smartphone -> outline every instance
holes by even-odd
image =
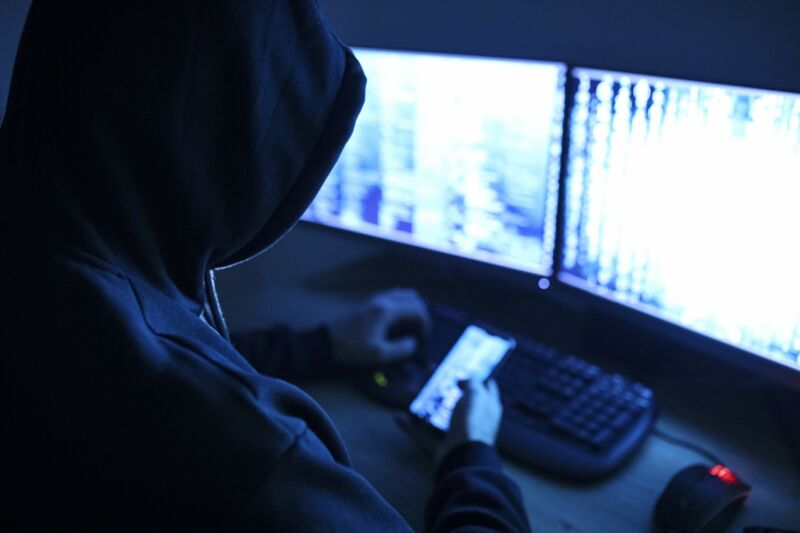
[[[506,355],[517,345],[513,339],[493,334],[476,325],[469,325],[461,335],[410,405],[409,409],[412,414],[422,419],[439,430],[448,431],[453,410],[463,393],[458,386],[458,381],[472,378],[487,380]]]

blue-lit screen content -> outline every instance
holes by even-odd
[[[547,275],[551,273],[555,233],[564,101],[565,66],[551,63],[363,49],[354,50],[368,77],[366,102],[348,146],[303,219],[508,267]]]
[[[560,279],[729,344],[800,370],[800,251],[797,234],[800,227],[800,95],[582,70],[576,70],[575,103],[570,116],[570,139],[566,186],[565,234]]]

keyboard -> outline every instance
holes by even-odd
[[[622,465],[645,439],[656,417],[656,403],[651,389],[622,375],[607,372],[575,355],[562,353],[553,347],[522,335],[501,331],[489,324],[471,318],[460,310],[438,303],[428,303],[434,325],[434,334],[423,344],[418,357],[374,370],[360,382],[373,397],[395,407],[406,409],[468,324],[475,324],[493,333],[514,338],[517,344],[514,350],[508,354],[494,373],[503,400],[504,414],[498,436],[497,447],[503,453],[531,466],[569,479],[592,480],[607,476]]]

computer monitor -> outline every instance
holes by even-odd
[[[356,48],[355,52],[368,78],[366,101],[354,132],[335,168],[304,216],[304,220],[544,276],[551,275],[555,240],[564,104],[566,65],[546,62]]]
[[[757,357],[771,360],[786,369],[800,370],[800,207],[800,95],[587,69],[574,69],[571,76],[568,153],[564,184],[563,241],[558,280],[648,314],[715,341],[723,351],[726,344]],[[788,371],[796,383],[800,374]]]

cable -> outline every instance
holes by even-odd
[[[710,460],[713,463],[723,465],[725,464],[718,456],[704,448],[688,441],[671,435],[665,432],[658,427],[654,427],[652,431],[653,435],[669,443],[695,452]]]
[[[229,331],[223,314],[215,284],[215,273],[213,269],[209,269],[206,273],[205,282],[206,296],[211,309],[212,317],[214,323],[214,327],[223,338],[230,340]]]

